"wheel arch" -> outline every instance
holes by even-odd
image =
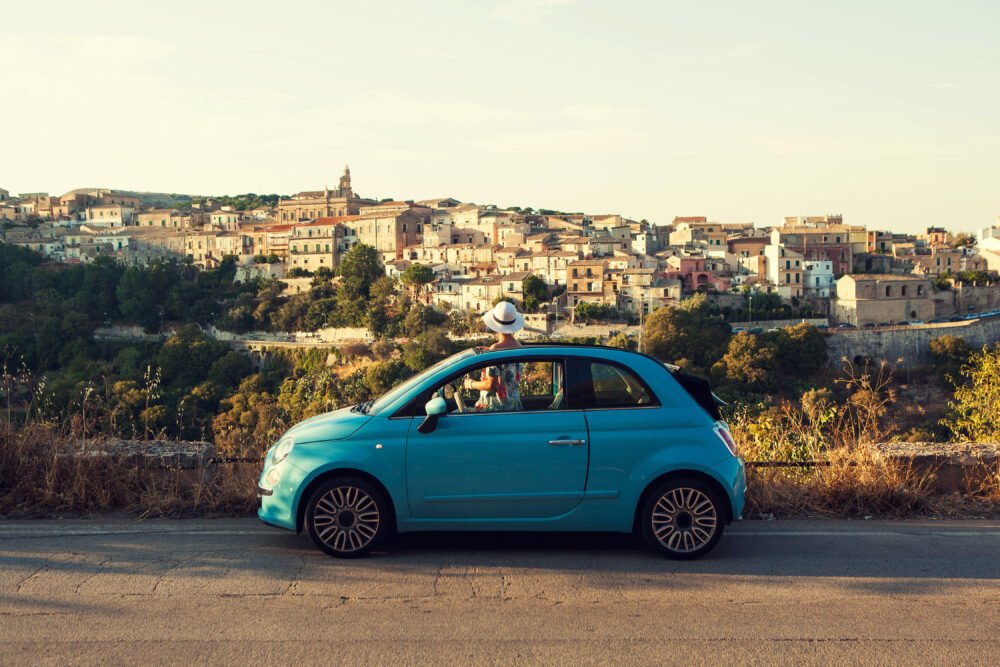
[[[731,498],[722,483],[712,476],[704,472],[691,469],[679,469],[664,473],[648,483],[640,495],[634,510],[632,529],[634,533],[639,530],[642,510],[648,497],[657,486],[663,483],[674,479],[685,478],[692,479],[703,482],[713,489],[722,502],[726,523],[731,523],[734,518]]]
[[[378,489],[389,504],[391,528],[394,532],[396,523],[396,508],[391,494],[386,486],[372,474],[356,468],[343,467],[324,471],[311,480],[300,494],[296,509],[296,532],[300,534],[303,530],[306,506],[315,489],[329,480],[340,477],[357,477],[370,483]]]

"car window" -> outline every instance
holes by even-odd
[[[646,386],[633,372],[621,366],[597,362],[590,362],[589,367],[592,384],[592,406],[600,408],[616,408],[641,407],[655,404],[655,400]]]
[[[563,362],[554,360],[511,360],[491,365],[480,366],[462,376],[452,379],[435,389],[434,393],[445,398],[449,413],[463,414],[509,412],[532,412],[567,409],[566,394],[564,390],[565,374]]]
[[[393,388],[374,402],[370,409],[371,414],[380,414],[385,407],[408,392],[435,373],[449,366],[479,353],[479,348],[472,348],[446,358],[438,362],[430,367]]]

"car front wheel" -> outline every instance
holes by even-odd
[[[308,501],[305,519],[308,532],[315,545],[329,555],[341,558],[354,558],[366,555],[384,540],[390,529],[389,505],[380,490],[365,479],[345,477],[333,479],[322,484],[313,492]]]
[[[718,542],[722,535],[724,523],[724,509],[716,492],[706,484],[698,480],[682,478],[669,480],[657,486],[646,498],[641,515],[641,531],[644,538],[651,547],[669,558],[681,560],[696,559],[711,550]]]

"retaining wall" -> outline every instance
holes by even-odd
[[[913,326],[886,327],[874,329],[831,330],[827,337],[829,361],[831,366],[839,366],[841,357],[845,357],[853,361],[859,358],[883,359],[894,363],[901,359],[901,365],[910,367],[928,365],[932,363],[929,347],[931,340],[948,334],[963,339],[974,349],[991,345],[1000,340],[1000,316],[952,323],[944,323]]]

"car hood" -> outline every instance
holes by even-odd
[[[352,435],[372,417],[358,412],[352,412],[350,407],[315,416],[299,423],[284,434],[293,438],[296,443],[305,443],[346,439]]]

